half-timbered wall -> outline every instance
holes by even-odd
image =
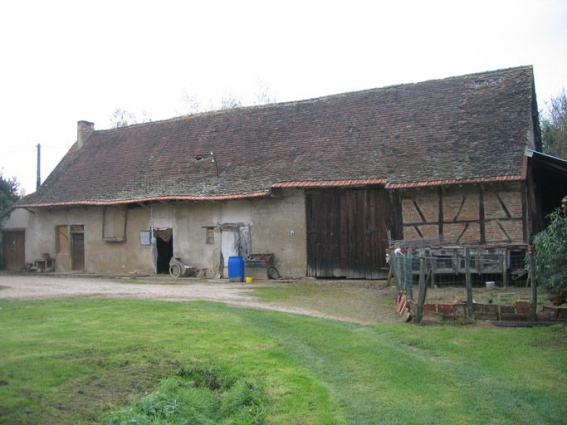
[[[524,218],[522,202],[521,182],[492,184],[408,189],[401,192],[403,224],[403,239],[407,241],[425,240],[459,244],[490,243],[520,243],[524,241]]]

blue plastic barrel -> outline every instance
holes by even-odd
[[[230,282],[243,282],[245,277],[245,270],[243,258],[240,256],[230,256],[228,262],[228,276]]]

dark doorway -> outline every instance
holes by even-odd
[[[3,231],[2,234],[3,241],[2,246],[3,250],[4,268],[10,271],[20,271],[25,265],[25,231]]]
[[[72,270],[77,271],[83,271],[85,268],[85,259],[84,228],[82,225],[72,225],[70,231],[71,229],[71,242],[72,256],[71,254],[72,262]]]
[[[308,275],[314,277],[360,279],[379,279],[387,276],[387,265],[385,261],[386,249],[389,243],[389,232],[394,232],[393,215],[389,194],[383,189],[337,189],[333,190],[307,191],[306,196],[308,251]]]
[[[153,231],[156,238],[157,260],[157,265],[156,269],[157,273],[169,273],[169,263],[173,255],[173,238],[172,229],[157,229]]]

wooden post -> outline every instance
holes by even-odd
[[[431,252],[428,248],[425,252],[426,260],[426,282],[428,281],[430,284],[432,288],[433,286],[432,265],[432,259]]]
[[[466,281],[467,303],[467,307],[469,316],[473,317],[473,301],[472,284],[470,264],[470,249],[465,247],[465,273]]]
[[[413,300],[412,283],[412,263],[413,257],[409,248],[405,257],[405,289],[408,300]]]
[[[390,263],[390,267],[393,274],[395,284],[397,293],[399,294],[401,292],[401,288],[400,279],[399,273],[398,258],[395,252],[391,252]]]
[[[535,254],[535,249],[532,245],[528,247],[528,251],[530,268],[531,295],[531,302],[530,321],[536,321],[537,303],[536,273]]]
[[[419,289],[417,311],[417,317],[416,319],[417,323],[421,323],[423,315],[423,303],[424,305],[427,290],[426,277],[425,279],[426,260],[424,256],[420,255],[419,259],[420,263],[419,280]]]
[[[397,266],[396,270],[398,275],[399,283],[399,287],[398,289],[400,293],[403,291],[405,282],[405,255],[401,254],[400,255],[396,257],[396,266]]]
[[[504,249],[502,256],[502,267],[503,283],[503,287],[508,287],[508,277],[507,270],[508,266],[507,255],[508,251]]]

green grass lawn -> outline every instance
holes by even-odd
[[[148,399],[146,395],[171,384],[171,379],[190,369],[215,370],[236,382],[254,382],[261,390],[260,398],[267,412],[266,423],[283,424],[553,424],[564,423],[567,416],[567,332],[565,327],[509,329],[475,326],[446,326],[424,327],[401,324],[367,326],[273,312],[233,308],[206,302],[177,303],[139,300],[78,298],[35,302],[0,301],[0,424],[75,424],[98,423],[112,411],[120,410],[131,404],[143,405]]]
[[[252,293],[263,302],[277,303],[287,306],[303,308],[334,317],[338,317],[344,320],[367,324],[376,323],[398,323],[400,319],[394,314],[395,308],[395,289],[391,287],[378,290],[369,286],[358,285],[318,284],[311,283],[309,284],[282,284],[255,288]]]

